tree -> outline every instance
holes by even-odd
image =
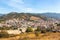
[[[39,36],[40,33],[39,32],[35,32],[35,35],[38,36]]]
[[[59,24],[56,25],[59,26],[60,26],[60,22]]]
[[[46,29],[43,25],[40,29],[41,29],[41,33],[46,33]]]
[[[3,31],[1,31],[0,34],[0,38],[4,38],[9,37],[9,34],[7,32]]]
[[[35,31],[41,31],[39,25]]]
[[[26,32],[33,32],[33,29],[30,27],[29,26],[26,30]]]
[[[20,30],[22,34],[22,29],[20,29]]]

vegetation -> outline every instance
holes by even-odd
[[[7,32],[3,31],[1,31],[0,34],[0,38],[4,38],[9,37],[9,34]]]
[[[33,32],[33,30],[32,27],[29,27],[26,30],[27,33],[23,34],[22,33],[18,35],[21,36],[21,39],[23,37],[25,40],[28,40],[32,38],[37,38],[37,35],[40,39],[41,37],[46,37],[48,35],[49,37],[50,33],[49,34],[45,32],[49,32],[52,31],[53,28],[49,27],[49,28],[45,28],[45,27],[39,27],[38,25],[37,29]],[[13,12],[8,14],[0,17],[0,22],[3,22],[5,20],[16,18],[16,19],[19,18],[19,19],[24,19],[28,21],[35,22],[35,23],[39,21],[30,20],[30,18],[32,16],[36,17],[36,18],[40,18],[44,20],[47,20],[47,17],[43,16],[39,14],[39,15],[38,14],[30,14],[30,13],[17,13],[17,12]],[[10,35],[6,32],[5,31],[2,31],[0,32],[0,38],[2,38],[2,37],[5,38],[5,37],[14,36],[14,35]],[[12,27],[0,27],[0,30],[9,30],[12,29],[12,30],[15,30],[18,29],[16,26],[12,26]],[[39,34],[46,33],[46,34],[44,34],[42,36]],[[60,24],[57,24],[57,26],[59,26],[60,27]],[[19,30],[22,32],[22,29]],[[28,32],[32,32],[30,34]],[[54,35],[55,38],[56,34]],[[53,31],[54,33],[55,31]],[[48,38],[50,38],[48,37]],[[1,19],[2,19],[2,20]],[[41,33],[40,33],[41,32]],[[22,35],[21,35],[22,34]],[[47,35],[46,34],[47,34]],[[52,34],[53,35],[53,34]],[[28,39],[27,39],[28,38]]]
[[[60,22],[59,24],[56,25],[59,26],[60,26]]]
[[[52,32],[52,28],[50,27],[48,28],[46,28],[47,33],[48,32]]]
[[[22,34],[22,29],[20,29],[20,30]]]
[[[50,33],[46,33],[44,34],[40,33],[39,36],[35,36],[35,34],[33,33],[29,34],[29,33],[24,34],[20,35],[22,34],[18,35],[19,37],[16,36],[7,38],[0,38],[0,40],[60,40],[60,33],[54,33],[48,32]],[[30,37],[30,35],[31,35],[31,36]],[[27,37],[26,38],[26,36],[27,36]]]
[[[9,30],[11,28],[7,27],[0,27],[0,30]]]
[[[7,20],[15,18],[17,19],[17,18],[21,19],[25,19],[29,21],[30,21],[30,17],[32,16],[42,18],[43,20],[47,20],[47,17],[44,16],[40,14],[28,13],[23,13],[11,12],[11,13],[1,16],[0,15],[0,20]]]
[[[0,30],[8,30],[12,29],[13,30],[18,29],[15,27],[0,27]]]
[[[35,35],[38,36],[39,36],[40,32],[35,32]]]
[[[36,30],[34,30],[40,32],[41,30],[39,26],[38,26]]]
[[[50,31],[49,33],[45,33],[45,34],[39,33],[38,36],[35,34],[34,33],[30,33],[30,34],[27,33],[19,36],[23,36],[21,38],[19,38],[19,40],[60,40],[60,33],[51,33]],[[52,36],[52,35],[54,35]],[[27,35],[26,35],[27,34]],[[30,36],[31,35],[31,36]],[[27,37],[26,37],[27,36]],[[33,36],[33,37],[32,37]]]
[[[33,32],[33,31],[32,27],[28,27],[26,30],[26,32]]]
[[[39,28],[41,29],[41,33],[46,33],[46,28],[44,27]]]

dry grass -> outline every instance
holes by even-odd
[[[60,33],[56,32],[58,33],[43,33],[45,34],[40,33],[39,36],[37,36],[33,33],[26,33],[18,35],[16,37],[4,38],[0,38],[0,40],[60,40]]]

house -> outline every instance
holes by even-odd
[[[7,30],[5,31],[9,34],[20,34],[22,32],[18,30]]]

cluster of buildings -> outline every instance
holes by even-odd
[[[18,29],[23,29],[22,30],[24,33],[27,27],[31,27],[35,29],[39,26],[42,27],[44,26],[45,28],[50,27],[52,26],[50,25],[55,25],[55,23],[59,23],[59,21],[55,20],[51,20],[45,21],[41,19],[32,21],[28,21],[23,19],[13,19],[9,20],[4,21],[6,22],[0,23],[0,27],[15,27],[19,28],[16,30],[10,30],[6,31],[10,34],[11,34],[15,33],[14,34],[18,33],[16,34],[21,33],[21,31]]]

